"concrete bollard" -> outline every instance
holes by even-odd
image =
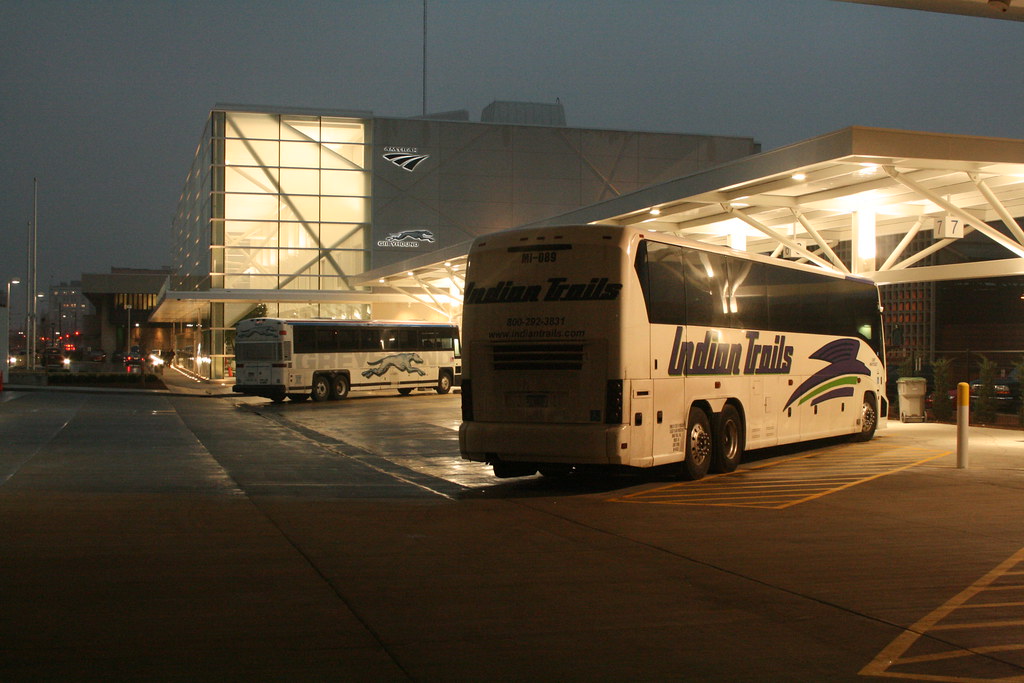
[[[960,382],[957,387],[957,469],[966,469],[968,466],[968,429],[970,420],[969,405],[970,399],[969,384],[965,382]]]

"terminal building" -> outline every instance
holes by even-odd
[[[218,105],[211,111],[182,191],[173,224],[172,273],[148,320],[172,326],[178,358],[194,358],[194,371],[211,379],[231,375],[235,323],[254,315],[348,319],[404,319],[458,321],[466,244],[476,236],[536,221],[755,154],[761,150],[753,138],[569,128],[562,105],[494,101],[475,122],[463,110],[419,118],[389,118],[361,112]],[[437,264],[428,281],[402,265],[411,260]]]
[[[561,106],[495,102],[476,123],[463,111],[422,118],[383,118],[364,112],[335,112],[219,106],[212,110],[185,185],[174,224],[173,274],[157,298],[150,322],[170,324],[178,357],[194,359],[194,370],[211,379],[231,375],[234,325],[242,318],[259,315],[353,319],[460,320],[465,256],[474,237],[516,226],[579,223],[635,224],[700,241],[810,263],[881,284],[890,366],[926,362],[940,355],[963,357],[958,376],[970,378],[979,353],[995,358],[1005,370],[1024,357],[1024,337],[1014,305],[1024,293],[1024,234],[1017,217],[1024,215],[1024,141],[853,127],[763,153],[752,138],[568,128]],[[951,316],[944,310],[965,298],[986,301]]]

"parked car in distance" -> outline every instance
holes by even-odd
[[[96,350],[91,350],[86,352],[85,356],[85,360],[92,362],[103,362],[107,359],[107,355],[101,348]]]
[[[999,410],[1015,410],[1019,407],[1021,399],[1020,383],[1017,378],[1010,376],[996,378],[993,383],[994,395]],[[981,380],[975,380],[970,383],[970,395],[972,403],[978,399],[982,385]]]
[[[122,361],[126,366],[137,365],[143,365],[145,356],[143,350],[138,346],[132,346],[130,350],[123,355]]]
[[[56,348],[46,348],[42,354],[41,364],[44,369],[55,369],[59,370],[66,369],[70,363],[70,359],[66,357],[60,349]]]

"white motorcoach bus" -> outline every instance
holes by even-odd
[[[458,327],[454,325],[434,323],[337,321],[323,319],[297,320],[254,318],[237,323],[235,344],[236,376],[235,392],[283,401],[286,397],[299,402],[311,396],[316,402],[344,398],[352,391],[393,389],[404,395],[416,389],[433,389],[443,394],[461,381],[461,357]]]
[[[623,465],[642,468],[679,462],[688,478],[735,469],[745,450],[845,434],[868,441],[887,413],[879,296],[874,283],[807,266],[674,238],[666,234],[612,226],[590,225],[503,231],[476,239],[470,252],[463,311],[464,358],[460,450],[464,459],[490,463],[498,477],[565,473],[575,467]]]

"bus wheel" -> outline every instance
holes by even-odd
[[[877,426],[878,418],[874,397],[866,393],[861,410],[860,425],[861,429],[853,436],[853,440],[861,442],[872,440]]]
[[[413,390],[412,388],[406,387],[404,388],[400,388],[396,391],[402,396],[407,396],[411,394]]]
[[[331,395],[331,387],[329,382],[327,376],[321,374],[315,376],[312,383],[311,396],[315,402],[323,402],[328,400]]]
[[[719,415],[717,428],[714,435],[714,451],[711,466],[712,471],[718,473],[733,472],[741,462],[744,446],[744,428],[738,411],[731,405],[726,405]]]
[[[712,435],[708,415],[701,409],[695,406],[690,409],[685,447],[685,459],[682,465],[683,476],[691,480],[701,479],[709,470],[713,450]]]
[[[346,398],[349,392],[349,384],[348,379],[344,374],[339,374],[334,377],[331,390],[333,399],[342,399]]]
[[[446,394],[450,391],[452,384],[451,376],[446,372],[441,372],[439,375],[438,383],[435,389],[438,394]]]

